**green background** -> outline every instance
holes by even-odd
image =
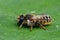
[[[0,40],[60,40],[60,17],[59,19],[60,15],[60,0],[0,0]],[[46,28],[49,30],[46,31],[42,29],[38,28],[33,28],[32,32],[30,32],[30,29],[26,27],[25,29],[24,27],[19,30],[18,29],[17,24],[16,26],[17,21],[16,23],[17,17],[18,15],[23,14],[29,13],[31,11],[36,11],[36,14],[43,13],[51,15],[52,17],[53,22],[52,23],[50,26],[46,26]]]

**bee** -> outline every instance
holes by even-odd
[[[44,27],[44,25],[48,25],[51,24],[52,20],[51,16],[47,15],[44,14],[44,15],[33,15],[33,14],[26,14],[26,15],[24,15],[23,17],[21,17],[22,15],[20,16],[20,19],[19,19],[18,25],[19,23],[22,23],[20,24],[20,28],[25,24],[27,24],[28,26],[30,26],[30,30],[32,30],[34,25],[38,25],[41,28],[45,30],[47,29]],[[24,20],[22,21],[22,20]],[[22,19],[23,18],[23,19]],[[21,21],[21,22],[20,22]]]

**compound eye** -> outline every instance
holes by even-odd
[[[23,17],[19,18],[22,20],[25,18]]]
[[[20,16],[20,20],[24,20],[24,16]]]

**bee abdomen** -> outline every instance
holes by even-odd
[[[52,21],[50,16],[46,15],[44,16],[42,16],[41,24],[42,23],[44,25],[52,24],[51,23]]]

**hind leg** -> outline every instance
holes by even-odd
[[[41,28],[45,30],[47,29],[41,24],[43,23],[39,22],[38,22],[40,28]]]
[[[45,30],[47,29],[41,24],[40,23],[40,28],[44,29]]]

